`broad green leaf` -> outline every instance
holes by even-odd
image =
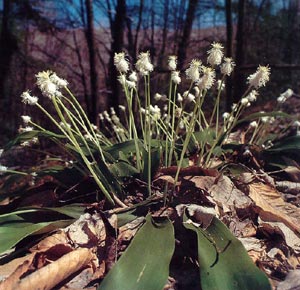
[[[138,217],[145,216],[146,216],[149,211],[149,208],[154,205],[158,205],[158,204],[162,205],[163,201],[164,200],[160,199],[153,200],[151,196],[150,198],[143,201],[130,207],[126,208],[121,211],[117,213],[118,220],[117,225],[118,223],[118,227],[120,227],[132,221]]]
[[[192,230],[197,233],[198,247],[198,257],[200,268],[200,279],[202,290],[251,290],[255,289],[264,290],[271,290],[271,287],[265,274],[258,269],[251,260],[241,242],[235,237],[231,233],[223,223],[214,217],[210,225],[205,229],[200,228],[191,222],[184,222],[184,226],[188,229]]]
[[[64,227],[70,224],[73,221],[69,220],[52,221],[37,223],[32,223],[28,222],[23,218],[17,215],[12,215],[5,218],[0,218],[0,254],[6,251],[14,246],[20,241],[26,237],[33,234],[40,234],[48,232],[58,228]]]
[[[10,213],[2,214],[0,217],[0,254],[14,246],[20,241],[29,235],[46,233],[56,229],[65,227],[71,223],[75,217],[77,218],[84,213],[85,207],[79,204],[68,205],[68,206],[53,208],[24,208]],[[49,213],[54,212],[53,216],[56,217],[56,220],[50,219]],[[38,222],[34,222],[35,219]]]
[[[278,167],[284,167],[289,165],[293,165],[294,162],[300,162],[300,136],[292,136],[283,139],[277,142],[271,147],[262,151],[262,157],[267,165],[274,166],[274,164],[276,164],[281,165]]]
[[[132,177],[139,174],[139,172],[135,167],[131,165],[126,162],[120,161],[122,162],[117,162],[109,167],[110,171],[119,179],[120,178]]]
[[[6,150],[17,144],[19,144],[25,141],[28,141],[35,137],[48,137],[54,139],[62,139],[67,138],[63,135],[57,134],[53,132],[45,130],[46,131],[33,130],[32,131],[24,132],[17,135],[13,140],[8,143],[5,147]]]
[[[174,229],[169,219],[165,218],[156,221],[149,215],[146,216],[146,222],[137,233],[126,250],[105,278],[98,288],[100,290],[162,290],[166,283],[169,275],[169,266],[174,250],[175,246]]]
[[[109,147],[105,147],[104,150],[110,154],[113,158],[118,159],[119,155],[119,152],[122,151],[125,155],[136,152],[136,149],[134,140],[131,140],[127,141],[113,145]],[[140,150],[142,150],[143,146],[141,141],[139,139],[138,141],[138,145]]]
[[[242,122],[254,120],[263,117],[282,117],[286,118],[293,119],[293,118],[294,117],[289,114],[285,113],[281,111],[273,111],[271,112],[259,112],[251,114],[244,118],[239,120],[237,123],[238,124],[242,123]]]
[[[278,152],[289,151],[293,152],[295,150],[300,150],[300,136],[292,136],[283,139],[277,142],[271,147],[263,151],[266,152]]]
[[[151,177],[154,177],[155,175],[155,174],[159,168],[160,164],[161,152],[160,148],[157,148],[153,149],[152,147],[151,152],[151,169],[150,167],[151,173]],[[145,149],[143,152],[143,163],[144,165],[142,175],[143,180],[147,181],[148,175],[148,166],[149,162],[148,158],[148,154]]]

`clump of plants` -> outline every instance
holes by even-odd
[[[244,121],[250,124],[245,134],[247,144],[272,149],[271,140],[261,136],[267,134],[272,116],[284,114],[274,112],[270,114],[262,112],[241,119],[245,110],[254,103],[259,95],[259,89],[267,84],[270,77],[270,67],[261,65],[247,80],[248,87],[237,103],[232,105],[231,111],[227,112],[222,111],[222,96],[226,78],[230,77],[236,65],[232,59],[224,56],[221,43],[212,43],[206,62],[194,58],[184,72],[177,71],[177,57],[173,56],[168,57],[169,84],[166,92],[153,92],[151,88],[151,75],[155,73],[149,52],[140,53],[137,61],[132,67],[123,51],[114,55],[114,63],[119,73],[118,79],[123,89],[126,105],[120,105],[117,115],[115,108],[99,113],[99,127],[91,123],[83,108],[71,91],[67,81],[59,77],[55,72],[46,71],[36,74],[37,84],[43,96],[49,99],[49,103],[53,106],[55,114],[51,113],[47,106],[42,106],[38,98],[27,91],[21,95],[22,102],[29,106],[37,107],[54,125],[55,130],[50,130],[37,122],[30,116],[22,116],[24,126],[20,130],[20,134],[13,144],[19,143],[23,146],[30,146],[38,141],[41,137],[50,139],[63,149],[68,157],[66,166],[92,179],[99,189],[97,197],[98,202],[104,198],[112,207],[121,207],[120,216],[124,215],[130,221],[135,217],[134,213],[137,207],[145,207],[155,199],[164,199],[163,206],[172,205],[172,197],[183,169],[191,165],[206,169],[219,168],[226,163],[225,152],[232,152],[231,139],[233,130]],[[198,251],[202,289],[238,289],[233,285],[246,283],[247,289],[270,289],[266,277],[253,266],[240,243],[216,217],[216,213],[206,212],[204,208],[187,205],[176,209],[186,229],[196,232],[198,241]],[[163,269],[157,288],[152,288],[145,282],[151,288],[133,288],[131,284],[125,289],[162,289],[168,274],[168,267],[175,248],[174,227],[167,216],[158,220],[148,215],[143,226],[131,243],[126,253],[119,261],[98,289],[120,289],[123,282],[118,273],[126,271],[126,264],[136,259],[141,261],[128,275],[135,281],[132,273],[139,275],[147,263],[152,267],[149,275],[155,273],[156,260],[146,255],[144,260],[136,256],[147,247],[155,247],[155,252],[163,258]],[[125,202],[127,194],[124,190],[124,183],[139,179],[146,185],[148,196],[144,196],[145,201],[131,207]],[[159,192],[152,185],[153,179],[159,168],[175,168],[173,186],[166,182]],[[239,268],[250,273],[245,279],[239,269],[225,270],[237,251],[242,256]],[[21,174],[36,177],[36,172],[18,172],[2,166],[0,169],[3,174]],[[193,218],[199,211],[210,220],[205,226]],[[215,100],[211,112],[205,112],[204,107],[207,98]],[[147,232],[154,233],[150,240],[144,238]],[[227,288],[223,288],[222,281],[223,277],[227,282]],[[285,95],[277,101],[283,102]],[[220,271],[228,273],[219,276]],[[166,247],[161,247],[164,242]]]
[[[166,96],[163,92],[152,94],[150,83],[150,79],[154,69],[149,52],[140,53],[134,70],[130,70],[130,65],[123,52],[116,54],[114,60],[115,65],[120,74],[118,78],[123,89],[126,101],[126,106],[120,106],[120,117],[112,107],[110,114],[105,111],[99,114],[100,120],[100,128],[90,122],[84,110],[70,90],[67,81],[59,77],[53,71],[46,71],[36,74],[37,84],[43,96],[48,98],[55,109],[56,115],[50,114],[48,109],[39,103],[38,97],[32,96],[28,90],[21,95],[22,102],[30,106],[35,106],[45,114],[58,130],[51,132],[37,123],[29,116],[22,116],[25,127],[20,129],[25,135],[32,131],[37,134],[29,140],[23,141],[21,145],[29,145],[37,142],[38,135],[46,134],[73,158],[74,166],[92,176],[101,191],[110,203],[125,206],[121,199],[122,185],[114,169],[118,165],[127,166],[129,176],[133,175],[147,182],[149,196],[152,195],[151,182],[156,169],[162,166],[167,167],[176,166],[175,185],[178,179],[181,169],[187,166],[192,155],[194,164],[206,168],[211,167],[213,160],[222,154],[222,145],[227,142],[228,137],[238,122],[244,110],[256,100],[259,88],[265,86],[269,79],[270,73],[270,68],[266,66],[259,66],[256,72],[248,77],[248,88],[237,104],[233,104],[231,112],[220,112],[221,97],[226,78],[230,77],[235,65],[231,58],[223,56],[223,46],[218,43],[213,43],[211,48],[208,52],[207,66],[198,59],[193,59],[184,73],[188,87],[181,89],[182,77],[177,69],[177,61],[176,56],[170,56],[168,60],[168,67],[170,71],[169,89]],[[214,98],[208,93],[214,88],[217,93],[213,109],[210,114],[204,113],[203,106],[206,98]],[[250,128],[256,128],[250,142],[252,142],[257,134],[259,126],[252,122]],[[164,103],[162,108],[152,102]],[[117,145],[118,155],[113,148]]]

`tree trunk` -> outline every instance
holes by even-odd
[[[181,69],[183,68],[183,65],[186,58],[186,53],[191,33],[196,10],[198,2],[198,0],[189,0],[189,2],[186,16],[184,26],[183,34],[181,38],[180,42],[178,46],[178,68]]]
[[[242,73],[240,69],[243,64],[244,64],[244,20],[245,4],[245,0],[239,0],[238,5],[238,20],[237,24],[236,45],[236,55],[235,59],[236,65],[234,76],[234,92],[233,101],[237,103],[242,95],[242,94],[245,89],[245,80]]]
[[[118,53],[122,51],[124,45],[124,41],[123,37],[124,33],[124,26],[126,19],[126,0],[118,0],[117,2],[115,18],[112,22],[111,29],[112,41],[110,54],[109,69],[109,74],[107,87],[109,88],[108,103],[109,107],[113,107],[117,113],[119,110],[118,106],[120,102],[120,85],[117,79],[118,73],[114,65],[114,57],[115,53]]]
[[[96,124],[97,123],[98,107],[98,79],[96,67],[96,53],[95,38],[94,27],[93,4],[93,0],[86,0],[85,4],[86,4],[87,19],[87,23],[86,36],[88,48],[89,57],[90,75],[91,97],[90,107],[91,109],[91,114],[90,118],[92,122]]]
[[[167,1],[164,1],[164,13],[162,37],[162,45],[159,58],[159,65],[161,66],[163,62],[166,46],[167,40],[168,28],[169,18],[168,20],[169,12],[169,0],[165,0]]]
[[[225,0],[225,4],[226,24],[226,40],[227,38],[226,45],[226,56],[228,57],[232,57],[232,0]],[[229,111],[232,103],[232,81],[231,77],[227,77],[226,80],[226,87],[225,85],[226,91],[226,110]]]
[[[3,3],[2,26],[0,37],[0,99],[4,99],[7,94],[5,84],[9,71],[11,61],[14,53],[17,49],[17,44],[16,40],[11,31],[11,18],[12,0],[4,0]]]

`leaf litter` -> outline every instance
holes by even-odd
[[[288,289],[281,280],[291,281],[295,284],[296,279],[290,279],[288,273],[298,274],[297,270],[300,266],[299,207],[285,200],[286,194],[297,195],[299,183],[292,181],[274,181],[270,176],[263,172],[253,172],[237,175],[225,175],[216,171],[206,171],[200,168],[193,167],[183,170],[178,183],[178,191],[174,192],[174,199],[178,201],[177,212],[172,211],[171,218],[177,218],[186,206],[191,215],[200,216],[204,209],[217,217],[226,224],[234,235],[240,239],[254,263],[268,275],[274,289]],[[44,284],[45,289],[95,289],[125,250],[144,223],[143,215],[138,217],[118,228],[118,216],[110,211],[104,211],[92,205],[71,225],[61,230],[56,230],[33,246],[28,249],[27,255],[21,258],[12,259],[0,267],[0,289],[36,289]],[[153,185],[167,181],[171,186],[174,182],[174,169],[160,171]],[[176,276],[170,276],[164,289],[177,289]],[[164,211],[151,204],[149,208],[153,215],[162,216]],[[205,227],[209,226],[211,219],[205,222]]]

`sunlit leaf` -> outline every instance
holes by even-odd
[[[175,244],[174,233],[174,229],[170,220],[166,218],[162,218],[159,220],[153,220],[149,214],[146,218],[146,222],[138,232],[126,250],[122,255],[116,264],[108,274],[100,285],[98,289],[103,290],[139,290],[143,289],[148,290],[161,290],[166,283],[169,275],[169,266],[174,250]]]
[[[266,290],[271,290],[271,287],[265,274],[258,269],[253,263],[242,244],[237,238],[235,238],[223,223],[214,217],[207,229],[203,229],[199,226],[197,226],[189,220],[184,223],[185,227],[196,232],[198,243],[198,257],[200,268],[200,277],[201,285],[203,290],[251,290],[255,289]]]

